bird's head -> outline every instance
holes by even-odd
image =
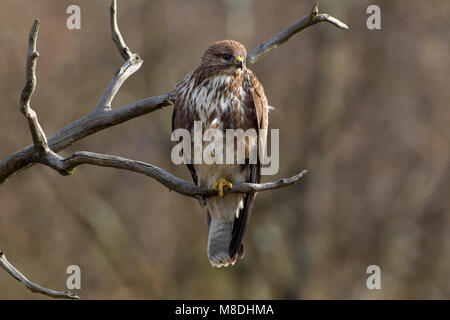
[[[202,57],[201,63],[204,68],[213,69],[218,73],[239,75],[242,71],[245,71],[247,53],[245,47],[239,42],[231,40],[224,40],[215,43],[206,50]]]

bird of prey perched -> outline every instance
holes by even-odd
[[[255,199],[255,193],[228,193],[224,195],[224,187],[232,188],[232,184],[244,182],[259,183],[261,179],[261,162],[260,153],[256,152],[258,159],[252,163],[248,160],[248,156],[254,151],[265,147],[266,139],[266,130],[268,126],[268,106],[266,97],[262,86],[256,77],[246,66],[246,59],[247,53],[245,47],[238,42],[230,40],[223,40],[215,43],[206,50],[201,59],[200,65],[193,71],[177,86],[172,121],[172,130],[183,128],[192,133],[194,129],[194,121],[200,121],[203,132],[208,129],[216,129],[222,131],[225,137],[226,129],[254,129],[258,136],[245,142],[245,154],[246,160],[244,164],[230,163],[217,164],[195,163],[187,164],[195,184],[218,190],[218,196],[206,199],[208,230],[207,255],[212,266],[219,267],[233,265],[238,257],[242,258],[244,254],[243,240]],[[206,143],[202,142],[204,148]]]

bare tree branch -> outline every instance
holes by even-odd
[[[130,50],[126,45],[119,30],[117,20],[117,5],[116,0],[112,0],[111,6],[110,9],[111,29],[112,37],[113,40],[116,44],[122,56],[125,60],[126,61],[130,59],[132,55],[131,51]]]
[[[111,81],[104,94],[97,105],[96,110],[111,110],[111,103],[120,88],[125,81],[141,67],[143,60],[136,54],[132,54],[131,56],[125,63],[116,73]]]
[[[66,148],[75,142],[99,131],[160,109],[173,104],[172,95],[164,94],[164,95],[146,98],[116,110],[102,111],[93,112],[59,130],[48,138],[48,145],[51,150],[58,152]],[[0,162],[0,184],[4,183],[9,177],[27,166],[33,165],[32,156],[34,152],[33,146],[28,146],[23,149],[14,153]]]
[[[36,69],[37,59],[39,55],[36,49],[36,44],[39,28],[39,20],[35,20],[29,35],[29,41],[27,57],[26,72],[26,83],[21,95],[20,104],[20,108],[25,117],[27,118],[33,141],[35,150],[40,150],[45,151],[48,149],[46,137],[40,125],[35,111],[30,106],[31,97],[36,87]]]
[[[125,60],[125,64],[117,71],[97,106],[95,110],[111,110],[111,103],[121,86],[125,81],[141,67],[143,60],[137,54],[133,54],[126,45],[121,35],[117,21],[117,7],[116,0],[112,0],[110,9],[111,27],[112,38],[118,48],[120,53]]]
[[[282,44],[289,40],[302,30],[317,23],[323,22],[327,22],[332,24],[336,26],[341,29],[348,29],[348,26],[344,23],[333,17],[327,14],[319,14],[318,3],[316,3],[313,8],[310,14],[305,16],[281,32],[249,52],[247,56],[247,65],[251,65],[257,61],[262,57],[266,55],[277,48]]]
[[[6,271],[13,277],[17,280],[21,282],[27,289],[34,293],[38,293],[46,295],[53,298],[76,299],[81,298],[75,294],[74,294],[69,291],[57,291],[43,287],[34,283],[28,279],[7,260],[2,250],[0,250],[0,266]]]

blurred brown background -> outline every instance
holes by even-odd
[[[35,166],[12,177],[0,189],[0,246],[13,264],[37,283],[55,289],[65,289],[67,265],[80,265],[82,273],[82,298],[267,299],[355,298],[359,299],[402,298],[450,298],[450,178],[449,1],[349,1],[322,0],[320,10],[338,17],[351,27],[347,33],[325,23],[304,30],[299,35],[251,67],[263,84],[270,104],[277,108],[270,115],[270,127],[280,129],[280,170],[277,176],[264,178],[267,182],[308,168],[309,172],[299,184],[283,189],[259,194],[246,237],[247,256],[230,269],[211,268],[206,255],[206,215],[196,201],[173,192],[147,177],[114,169],[84,166],[66,178],[43,166]],[[38,43],[38,87],[31,101],[48,136],[93,109],[122,60],[109,35],[109,1],[1,0],[0,5],[0,159],[32,142],[27,125],[17,106],[24,83],[27,37],[34,18],[42,20]],[[308,13],[315,2],[294,0],[276,1],[199,1],[161,1],[119,0],[119,26],[128,46],[144,58],[144,65],[123,87],[112,105],[119,107],[146,97],[168,92],[199,63],[202,52],[215,41],[229,38],[243,42],[248,51]],[[83,150],[112,154],[149,162],[183,178],[190,179],[187,168],[170,163],[171,107],[90,136],[61,153]],[[0,274],[0,298],[47,299],[31,293],[2,270]],[[371,31],[366,28],[366,8],[371,4],[381,5],[382,30]],[[66,29],[66,7],[72,3],[81,6],[81,30]],[[366,268],[373,263],[381,267],[382,290],[368,290]]]

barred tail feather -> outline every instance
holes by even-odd
[[[232,237],[233,221],[226,221],[212,218],[210,222],[208,236],[208,240],[207,251],[209,260],[212,266],[218,267],[227,266],[231,263],[232,265],[237,260],[230,258],[229,249]]]

